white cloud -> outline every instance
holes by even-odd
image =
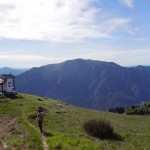
[[[120,17],[116,17],[110,18],[107,17],[103,19],[103,21],[98,20],[101,16],[103,17],[102,9],[89,5],[96,0],[35,0],[0,0],[0,38],[5,38],[28,39],[40,40],[61,41],[78,41],[87,38],[106,38],[110,36],[114,31],[123,29],[127,27],[130,21],[128,18]],[[126,3],[130,5],[130,1]],[[128,30],[125,31],[128,32]]]
[[[91,52],[84,54],[83,54],[82,58],[86,59],[90,59],[104,61],[110,61],[114,59],[120,55],[122,53],[119,51],[108,50],[105,50],[101,51]]]
[[[126,29],[127,31],[128,29],[128,25],[131,20],[130,18],[121,18],[117,17],[119,18],[114,18],[109,20],[103,23],[105,24],[102,26],[107,27],[106,30],[108,33],[113,32],[122,28]]]
[[[3,55],[0,55],[0,59],[2,60],[3,59],[7,60],[5,59],[10,60],[11,58],[11,61],[15,61],[13,60],[17,61],[15,60],[20,61],[33,61],[44,60],[47,58],[42,56],[36,55],[38,56],[34,55],[33,56],[31,55],[14,55],[10,54],[12,55],[6,54]]]
[[[134,7],[134,0],[121,0],[121,4],[122,3],[128,7],[130,8]]]
[[[74,52],[73,55],[69,54],[63,54],[63,53],[55,55],[46,55],[48,56],[42,55],[38,55],[22,54],[18,54],[10,52],[10,53],[1,52],[0,55],[0,61],[1,67],[7,66],[12,67],[25,68],[29,68],[37,66],[42,66],[48,64],[59,63],[67,60],[70,59],[80,58],[87,59],[97,60],[110,62],[114,62],[120,65],[125,66],[147,65],[150,65],[149,60],[150,52],[148,48],[129,50],[115,50],[113,49],[118,49],[117,47],[115,48],[108,47],[106,46],[107,47],[102,47],[98,49],[95,49],[95,51],[88,49],[86,51]]]
[[[150,52],[149,48],[145,48],[141,49],[138,49],[123,51],[114,59],[114,61],[121,65],[126,66],[131,66],[132,64],[132,66],[136,65],[134,66],[139,65],[150,65],[149,59],[150,53]]]
[[[28,68],[36,66],[40,66],[45,65],[51,63],[56,63],[58,60],[59,59],[51,56],[49,56],[45,57],[47,56],[31,55],[22,55],[12,54],[8,54],[0,53],[0,58],[1,66],[6,66],[18,68],[25,68],[23,67],[27,68],[26,67]]]
[[[129,66],[146,65],[150,65],[149,57],[150,55],[150,50],[147,48],[143,49],[145,48],[141,49],[127,50],[121,50],[123,51],[117,50],[111,50],[99,51],[87,53],[82,55],[83,57],[81,58],[88,59],[99,60],[101,61],[114,62],[122,66]]]

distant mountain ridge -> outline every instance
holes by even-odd
[[[111,107],[129,105],[141,103],[143,101],[150,101],[150,67],[139,66],[135,67],[123,67],[112,62],[106,62],[89,60],[79,59],[69,60],[62,63],[46,65],[38,68],[34,68],[18,76],[16,79],[18,91],[32,94],[36,94],[41,96],[50,97],[55,99],[59,99],[65,102],[76,105],[97,109],[107,109]]]
[[[9,74],[10,73],[14,75],[18,75],[28,70],[28,69],[21,68],[17,69],[15,69],[7,67],[2,67],[4,68],[0,68],[0,74]]]

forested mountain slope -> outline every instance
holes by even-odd
[[[40,96],[50,97],[56,99],[58,99],[71,104],[97,109],[107,109],[111,107],[128,105],[137,104],[145,101],[145,102],[150,100],[150,67],[139,66],[135,67],[123,67],[116,64],[112,62],[106,62],[78,59],[73,60],[69,60],[62,63],[46,65],[38,68],[34,68],[16,77],[17,84],[17,88],[18,92],[24,92],[32,94],[36,94]]]

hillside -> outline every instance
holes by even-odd
[[[150,101],[150,67],[139,66],[135,67],[123,67],[111,62],[105,62],[89,60],[77,59],[75,60],[71,60],[63,62],[64,63],[46,65],[38,68],[34,68],[20,75],[16,78],[17,88],[18,92],[23,92],[36,95],[48,97],[61,100],[61,101],[80,106],[102,110],[111,108],[117,106],[124,106],[129,105],[138,104],[144,101]]]
[[[131,116],[115,114],[106,112],[102,112],[94,110],[87,109],[66,104],[55,100],[24,94],[20,94],[17,99],[11,99],[5,98],[0,98],[0,149],[20,149],[33,150],[37,149],[40,150],[44,149],[48,146],[50,150],[55,150],[59,149],[66,150],[96,150],[105,149],[126,150],[130,149],[139,150],[149,150],[150,146],[150,125],[150,116]],[[105,118],[111,122],[114,128],[114,131],[120,138],[114,140],[108,139],[103,140],[96,138],[88,136],[85,132],[83,128],[83,122],[88,119],[96,117],[101,117]],[[37,113],[36,111],[39,106],[46,108],[45,116],[44,129],[47,133],[51,134],[51,136],[44,136],[39,133],[36,120],[31,119],[33,115]]]

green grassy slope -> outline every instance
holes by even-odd
[[[43,149],[42,136],[38,131],[38,128],[36,120],[30,119],[28,116],[36,114],[36,109],[41,106],[47,109],[46,113],[45,111],[44,131],[53,134],[53,136],[45,137],[50,150],[55,150],[59,149],[66,150],[102,150],[100,149],[112,150],[110,149],[118,150],[122,149],[127,150],[150,150],[150,116],[132,116],[115,114],[106,112],[102,112],[69,105],[51,99],[45,98],[40,98],[36,96],[22,94],[16,99],[6,99],[10,102],[2,102],[1,100],[5,98],[0,98],[0,149],[12,149],[41,150]],[[87,119],[94,118],[97,117],[103,117],[111,121],[114,128],[115,133],[121,137],[115,140],[103,140],[96,138],[88,136],[85,132],[83,128],[83,122]]]

